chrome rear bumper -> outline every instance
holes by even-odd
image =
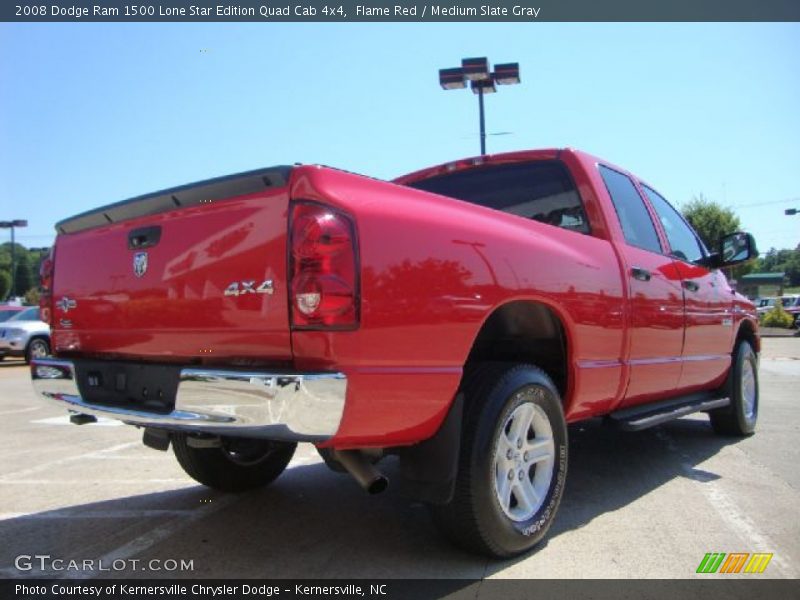
[[[33,387],[40,397],[76,413],[121,420],[127,423],[170,429],[295,441],[320,441],[333,436],[338,429],[344,409],[347,384],[345,375],[338,373],[278,373],[186,368],[181,370],[174,408],[171,412],[164,414],[123,406],[92,404],[83,399],[77,383],[75,365],[71,360],[49,359],[35,359],[31,365]]]

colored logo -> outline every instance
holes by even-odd
[[[77,301],[74,300],[64,295],[56,304],[57,308],[58,308],[65,313],[69,312],[68,311],[77,307]]]
[[[133,268],[134,274],[138,277],[142,277],[146,273],[148,265],[148,256],[147,252],[138,252],[134,254],[133,261]]]
[[[767,567],[773,556],[773,553],[707,553],[702,560],[695,572],[704,574],[717,573],[723,574],[744,573],[763,573]]]

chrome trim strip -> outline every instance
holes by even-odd
[[[344,409],[347,385],[346,375],[339,373],[296,373],[248,372],[187,368],[181,370],[174,410],[166,415],[128,408],[87,403],[81,396],[76,379],[75,365],[72,361],[48,358],[32,361],[31,368],[33,387],[41,398],[78,413],[116,419],[131,423],[160,427],[218,433],[290,440],[319,440],[333,436],[338,429]]]

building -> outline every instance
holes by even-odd
[[[783,291],[785,275],[783,271],[773,273],[750,273],[739,278],[737,284],[737,290],[744,295],[752,299],[768,296],[779,296],[783,295]]]

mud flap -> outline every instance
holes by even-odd
[[[403,478],[401,489],[403,494],[420,501],[432,504],[446,504],[452,499],[454,491],[457,472],[461,437],[464,394],[459,393],[455,398],[445,419],[436,434],[427,440],[413,446],[399,449],[397,453],[400,459],[400,470]]]

